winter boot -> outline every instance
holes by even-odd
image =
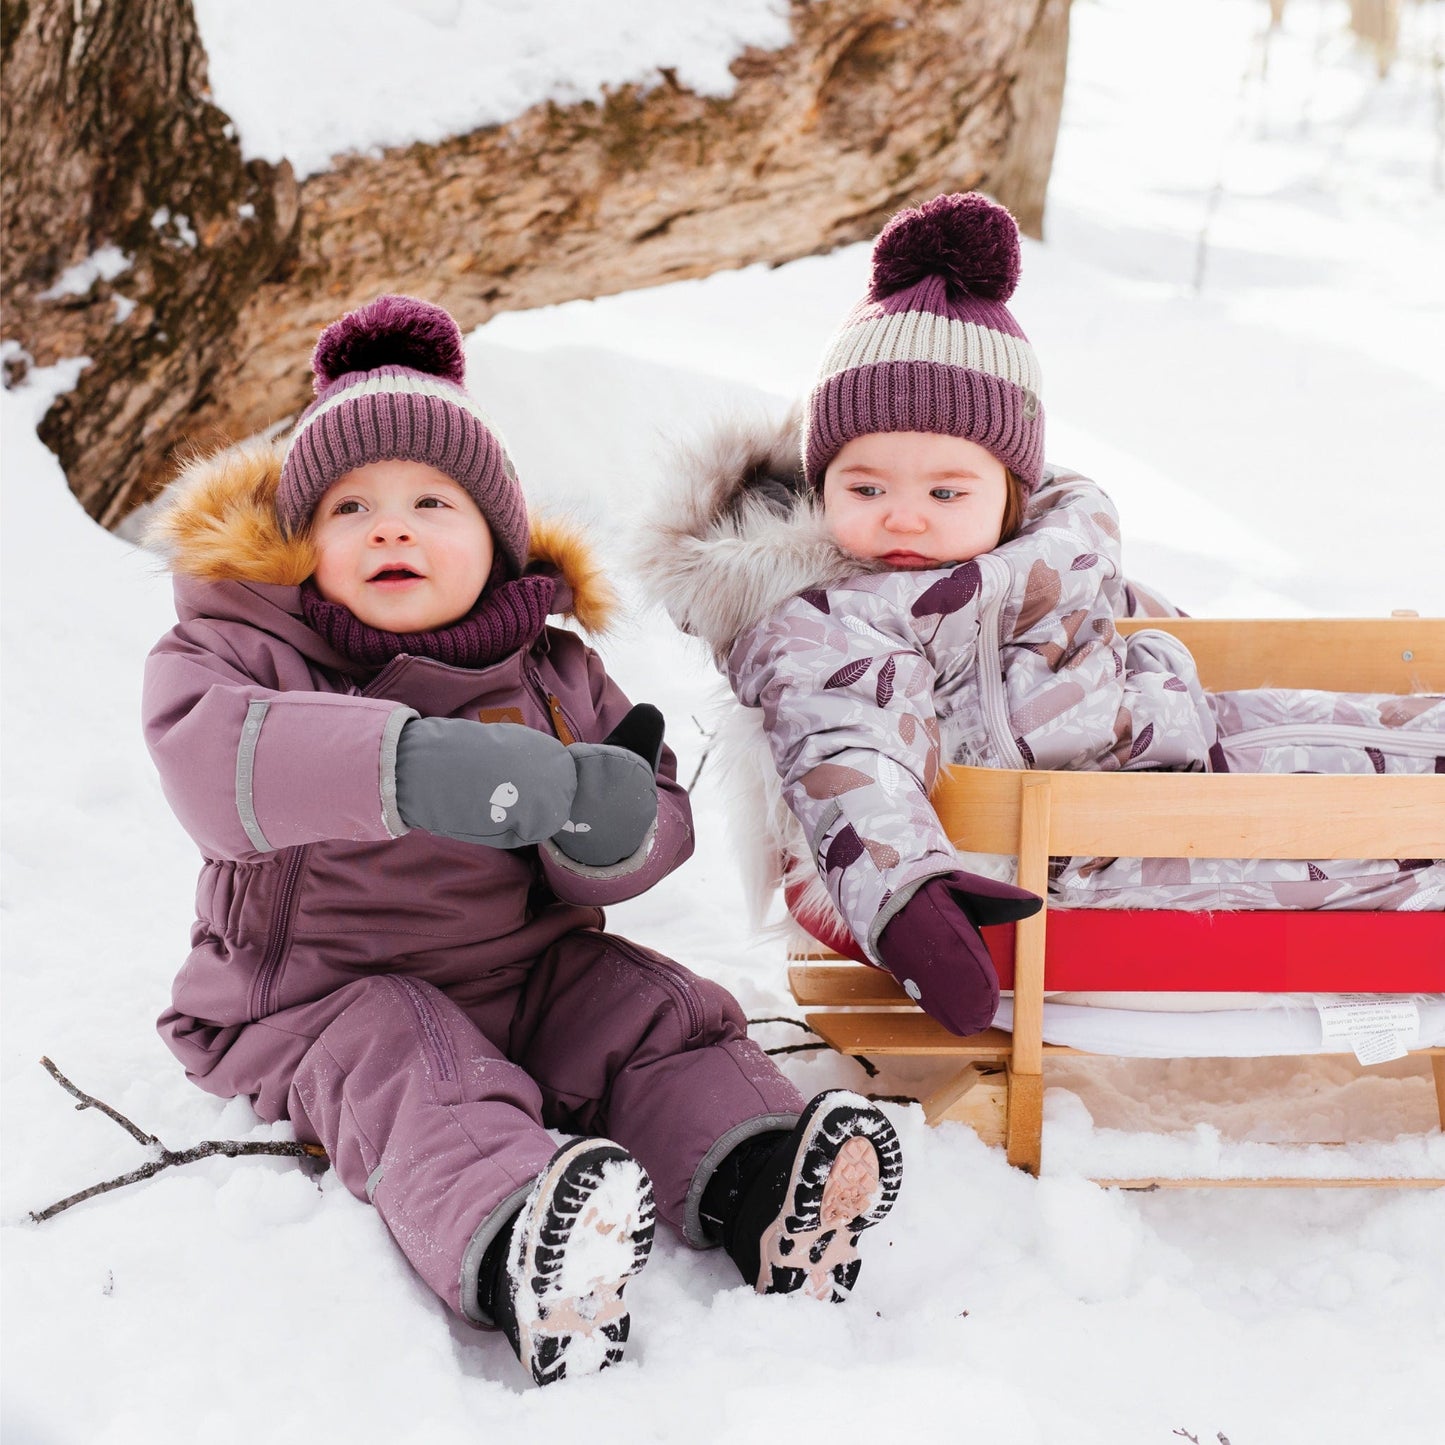
[[[621,1298],[626,1282],[646,1264],[655,1232],[655,1204],[651,1181],[643,1168],[623,1147],[606,1140],[582,1139],[561,1147],[539,1176],[509,1231],[504,1268],[491,1301],[493,1317],[538,1385],[599,1371],[622,1360],[631,1319]]]
[[[852,1290],[861,1267],[856,1248],[861,1231],[884,1220],[896,1201],[902,1173],[901,1145],[891,1124],[877,1107],[852,1092],[837,1090],[822,1093],[809,1103],[796,1126],[765,1156],[723,1224],[723,1244],[743,1275],[762,1294],[802,1291],[818,1299],[842,1302]]]

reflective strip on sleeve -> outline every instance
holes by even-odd
[[[251,844],[260,852],[274,851],[261,828],[254,809],[253,784],[255,753],[262,725],[269,707],[269,701],[259,699],[251,702],[244,722],[237,756],[236,775],[236,806],[242,825]]]

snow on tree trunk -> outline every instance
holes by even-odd
[[[243,160],[226,116],[207,99],[206,61],[189,0],[2,0],[4,68],[4,334],[39,365],[82,353],[91,359],[74,391],[57,399],[40,427],[85,507],[111,527],[167,479],[178,448],[245,436],[292,415],[308,399],[308,357],[318,329],[346,309],[388,290],[418,293],[450,309],[466,331],[498,311],[525,308],[811,254],[872,235],[892,211],[946,189],[985,188],[1014,210],[1027,232],[1039,234],[1062,97],[1069,0],[793,0],[793,42],[777,51],[748,50],[733,63],[736,91],[725,99],[696,96],[665,72],[655,87],[619,86],[598,103],[537,105],[512,121],[444,141],[343,158],[297,186],[288,165]]]

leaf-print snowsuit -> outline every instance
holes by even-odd
[[[708,638],[739,702],[757,712],[794,827],[775,827],[768,845],[788,856],[787,879],[814,869],[849,934],[874,958],[882,929],[924,881],[959,865],[927,797],[943,762],[1014,768],[1366,772],[1445,770],[1445,699],[1350,695],[1278,688],[1206,695],[1185,644],[1158,630],[1119,635],[1114,617],[1174,610],[1124,583],[1117,515],[1105,494],[1084,476],[1049,468],[1017,538],[974,561],[924,572],[889,571],[848,558],[828,541],[821,519],[794,475],[786,441],[733,434],[693,461],[644,561],[657,595],[681,626]],[[1434,908],[1445,906],[1445,865],[1438,863],[1094,859],[1056,860],[1050,901],[1091,906]],[[816,888],[794,900],[796,914],[826,907]]]

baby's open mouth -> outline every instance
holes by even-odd
[[[419,579],[421,575],[409,567],[401,566],[384,567],[367,580],[371,582],[401,581],[415,579]]]

